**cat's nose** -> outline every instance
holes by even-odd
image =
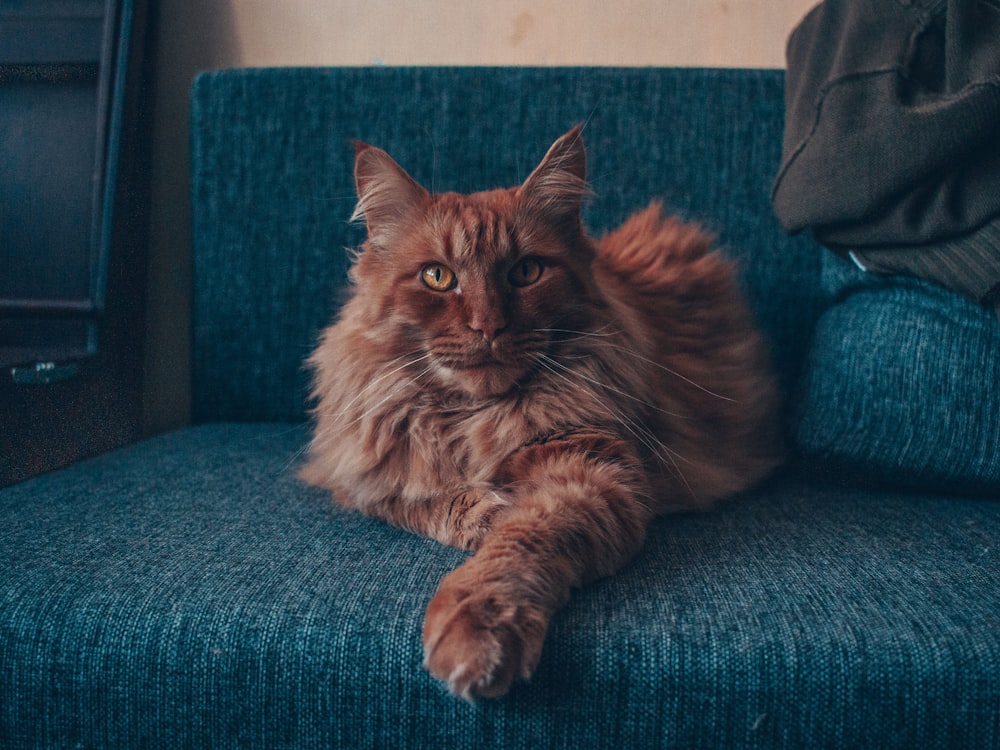
[[[468,323],[469,328],[481,334],[487,343],[492,343],[503,332],[506,327],[506,322],[502,314],[495,311],[490,311],[479,314],[476,314],[470,317]]]

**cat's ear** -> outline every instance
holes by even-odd
[[[370,237],[375,238],[391,231],[412,211],[422,207],[429,198],[428,192],[421,186],[383,150],[355,140],[355,179],[358,201],[352,220],[365,220]]]
[[[520,189],[530,205],[548,214],[561,218],[578,219],[583,200],[592,194],[586,182],[586,153],[581,132],[582,126],[578,125],[554,142],[541,162],[522,185]]]

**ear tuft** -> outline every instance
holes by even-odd
[[[583,200],[593,194],[586,182],[586,152],[582,137],[582,127],[578,125],[554,142],[539,165],[521,186],[522,193],[533,207],[557,218],[578,220]]]
[[[369,237],[373,238],[392,230],[413,210],[422,206],[429,197],[428,192],[411,178],[385,151],[359,141],[354,141],[355,155],[355,179],[358,202],[351,220],[364,220],[368,226]]]

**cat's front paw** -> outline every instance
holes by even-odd
[[[547,627],[547,616],[538,609],[516,601],[512,597],[487,581],[476,585],[463,566],[445,578],[427,610],[423,636],[425,667],[436,677],[446,682],[451,693],[470,701],[478,697],[499,697],[507,693],[515,679],[528,680],[539,661]]]

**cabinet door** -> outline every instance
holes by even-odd
[[[134,441],[141,435],[141,390],[149,187],[149,122],[151,62],[147,53],[147,0],[0,0],[0,487]]]
[[[17,367],[14,376],[33,373],[32,365],[41,364],[37,377],[46,379],[68,371],[63,365],[96,353],[104,305],[120,126],[114,107],[115,56],[123,41],[118,26],[120,3],[103,0],[0,0],[0,367]]]

